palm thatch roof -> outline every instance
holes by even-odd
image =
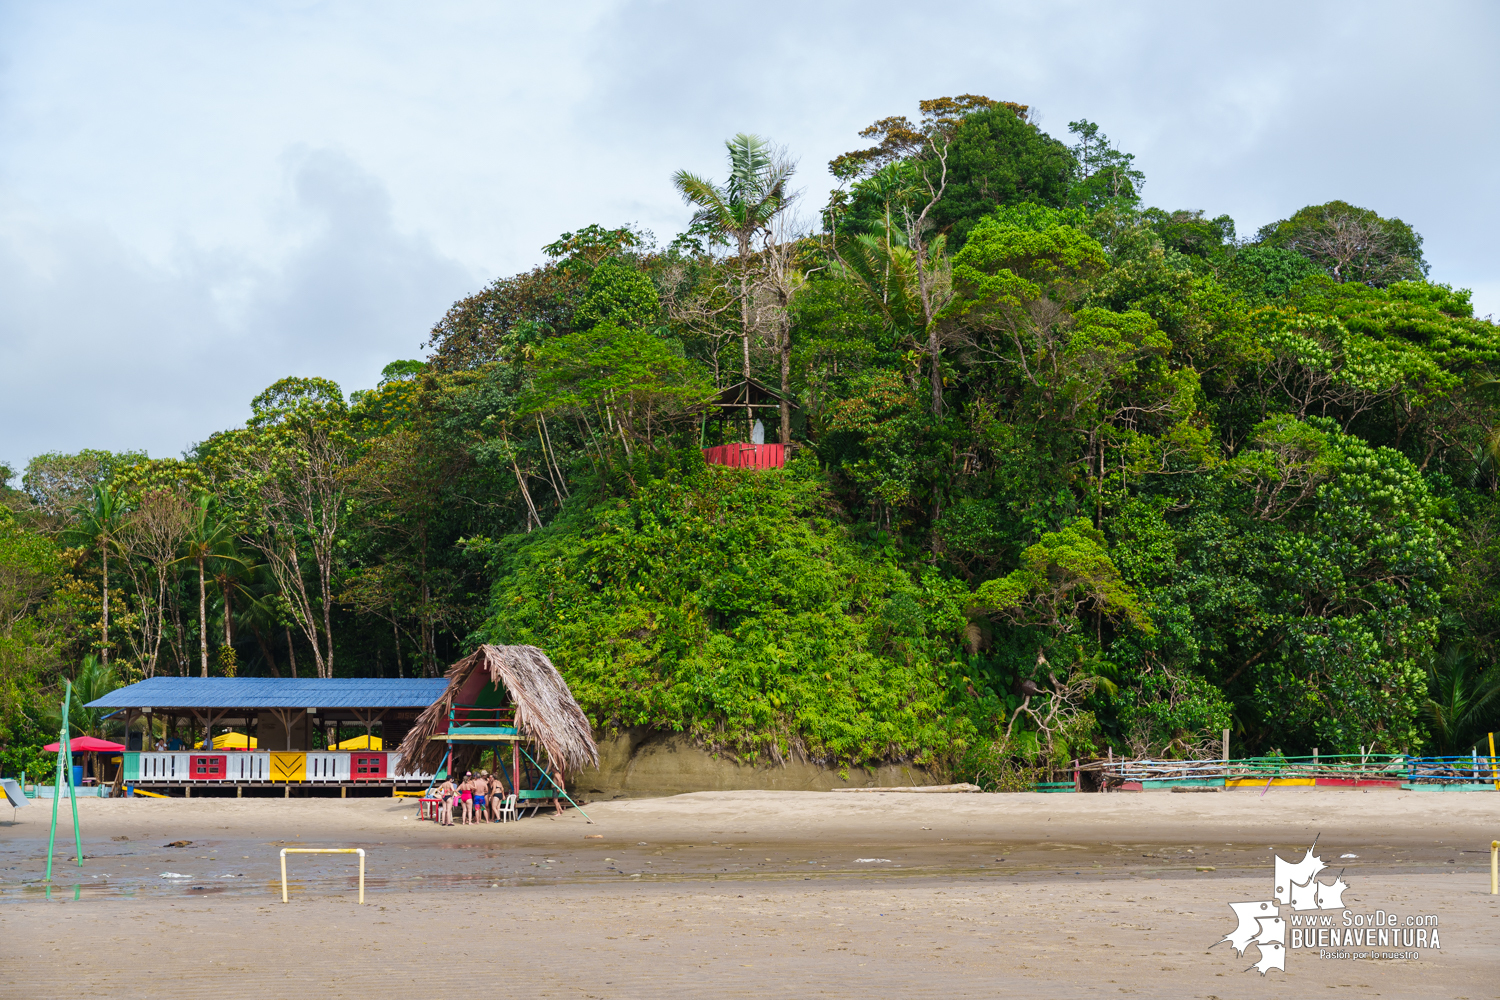
[[[561,675],[543,651],[530,645],[500,646],[486,644],[450,667],[445,676],[449,684],[444,694],[421,713],[399,747],[404,766],[434,772],[442,762],[447,744],[430,738],[446,732],[450,711],[456,697],[477,669],[487,672],[489,680],[505,690],[515,708],[516,727],[521,735],[536,743],[554,766],[571,773],[598,764],[598,750],[592,736],[592,727]],[[449,773],[459,770],[467,762],[456,759]],[[467,755],[476,751],[465,748]]]

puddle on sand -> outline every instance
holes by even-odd
[[[951,841],[940,844],[831,845],[824,843],[637,844],[588,841],[581,845],[545,848],[479,844],[367,844],[366,894],[578,885],[836,881],[862,883],[907,879],[1023,882],[1060,879],[1219,878],[1261,874],[1273,854],[1269,845],[1008,843]],[[194,844],[192,848],[164,849],[158,844],[103,845],[78,868],[75,861],[55,860],[51,887],[43,883],[45,843],[7,842],[0,849],[0,905],[32,901],[84,901],[107,898],[189,898],[197,896],[280,898],[280,848],[305,842],[225,839]],[[358,860],[345,854],[288,856],[288,895],[295,897],[350,895],[358,892]],[[1487,858],[1463,856],[1455,867],[1452,850],[1362,844],[1351,847],[1363,870],[1418,873],[1488,868]],[[1287,857],[1307,845],[1274,845]],[[881,863],[856,863],[857,858],[884,858]]]

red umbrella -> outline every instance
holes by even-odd
[[[87,736],[81,736],[70,739],[70,749],[72,753],[93,752],[114,752],[126,750],[123,745],[105,740]],[[57,753],[60,748],[60,743],[53,743],[43,747],[47,751]]]

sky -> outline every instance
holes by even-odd
[[[641,225],[667,243],[689,217],[669,181],[678,168],[722,178],[725,137],[754,131],[790,148],[809,218],[832,186],[826,161],[861,144],[858,129],[889,114],[916,115],[918,99],[970,92],[1033,106],[1044,129],[1066,140],[1068,121],[1091,119],[1146,172],[1145,203],[1231,214],[1242,236],[1303,206],[1339,198],[1409,222],[1423,235],[1433,280],[1473,289],[1477,314],[1500,313],[1500,139],[1495,108],[1500,94],[1500,6],[1492,3],[1076,3],[686,2],[273,2],[0,2],[0,460],[19,470],[35,454],[95,447],[174,457],[217,430],[242,424],[255,394],[282,376],[328,376],[348,391],[372,387],[388,361],[423,357],[428,332],[453,301],[545,259],[539,247],[588,223]]]

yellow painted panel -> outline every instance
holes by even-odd
[[[1231,779],[1225,782],[1227,787],[1265,787],[1268,780],[1273,787],[1292,786],[1315,786],[1315,778],[1275,778],[1274,779]]]
[[[274,782],[300,782],[305,780],[306,770],[306,754],[301,752],[270,752],[270,780]]]

